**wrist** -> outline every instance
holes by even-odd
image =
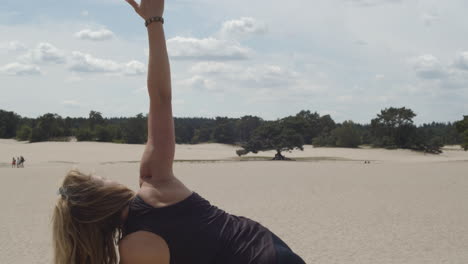
[[[146,27],[148,32],[149,33],[153,31],[158,31],[162,29],[163,29],[163,24],[159,22],[154,22],[150,24]]]
[[[164,24],[164,18],[161,16],[152,16],[145,20],[145,26],[147,27],[153,24]]]

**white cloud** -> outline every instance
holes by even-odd
[[[213,80],[200,75],[196,75],[186,79],[177,81],[176,84],[185,87],[189,88],[190,90],[203,91],[208,91],[221,90],[224,88],[220,86],[217,86],[215,81]]]
[[[225,74],[237,72],[239,71],[239,68],[228,64],[226,63],[219,62],[215,62],[209,61],[211,62],[201,62],[196,64],[191,67],[190,71],[191,73],[200,74],[216,74],[225,73]]]
[[[134,61],[131,61],[123,65],[123,70],[122,70],[125,75],[141,75],[145,73],[146,71],[146,65],[138,61]]]
[[[71,58],[72,62],[70,69],[77,72],[117,72],[121,70],[120,64],[111,60],[108,60],[96,58],[89,54],[81,53],[83,52],[74,51]]]
[[[89,54],[87,54],[77,51],[72,52],[72,53],[70,70],[75,72],[90,73],[118,73],[128,75],[140,75],[145,73],[146,69],[143,63],[136,61],[131,61],[127,63],[119,63],[112,60],[103,59],[97,58]]]
[[[240,60],[247,59],[252,51],[248,48],[243,46],[236,40],[245,36],[256,34],[264,34],[267,30],[265,24],[258,21],[253,18],[247,17],[243,17],[237,20],[231,20],[224,22],[220,30],[216,35],[217,37],[200,38],[182,37],[178,36],[167,40],[169,54],[173,59],[190,60]]]
[[[202,19],[190,29],[184,29],[175,23],[171,36],[196,37],[196,43],[190,43],[189,49],[170,59],[195,59],[195,61],[173,61],[174,82],[186,81],[187,85],[208,89],[226,90],[226,103],[216,105],[208,94],[180,92],[176,94],[187,101],[185,110],[178,113],[186,115],[197,112],[200,104],[211,114],[233,112],[232,105],[241,104],[249,98],[261,98],[262,105],[246,103],[242,110],[271,118],[284,115],[284,110],[274,106],[287,102],[291,111],[301,108],[315,110],[327,109],[346,114],[344,118],[367,122],[379,109],[397,102],[419,112],[418,120],[450,121],[461,115],[467,100],[468,73],[464,57],[457,58],[459,51],[468,51],[468,38],[461,22],[466,17],[462,1],[403,1],[389,5],[387,1],[350,1],[346,0],[292,1],[286,4],[276,1],[221,1],[209,0],[195,1],[174,1],[175,11],[184,10],[187,20]],[[64,81],[70,89],[65,96],[74,95],[84,87],[94,91],[89,98],[80,93],[80,101],[116,109],[122,114],[133,113],[119,107],[121,103],[97,100],[108,91],[95,88],[107,85],[124,90],[134,86],[135,78],[109,78],[109,75],[124,75],[123,65],[134,59],[144,62],[145,58],[140,34],[126,30],[120,31],[123,35],[98,44],[77,39],[74,34],[84,29],[98,30],[105,27],[88,19],[105,6],[76,7],[76,16],[79,20],[52,20],[0,25],[1,36],[8,36],[0,42],[18,40],[33,48],[40,42],[46,41],[66,51],[67,65],[38,65],[43,72],[54,72],[40,77],[42,84],[50,88],[53,103],[75,98],[62,96]],[[102,60],[109,60],[117,64],[116,70],[106,74],[88,74],[67,69],[75,64],[72,60],[71,51],[80,51]],[[252,16],[268,25],[268,36],[257,37],[255,27],[234,23],[228,27],[226,16],[240,22],[239,15]],[[47,104],[24,104],[12,94],[4,93],[0,100],[11,101],[20,112],[34,114],[48,111]],[[218,42],[223,40],[228,44],[216,49],[215,57],[210,48],[193,48],[192,45],[201,45],[202,39],[210,36]],[[225,52],[226,46],[242,47],[252,52],[244,56],[247,60],[234,60],[232,54]],[[18,54],[1,49],[0,66],[17,61]],[[386,96],[365,101],[356,97],[345,103],[338,104],[335,99],[346,100],[345,95]],[[431,53],[437,60],[424,60],[405,65],[407,58]],[[117,98],[128,101],[137,108],[142,101],[124,97],[128,93],[116,93]],[[17,78],[3,78],[5,87],[19,85]],[[253,42],[243,42],[239,35],[256,37]],[[214,62],[194,67],[191,66],[206,59]],[[88,17],[81,16],[80,12],[85,9],[91,11]],[[28,77],[18,81],[34,82],[37,78]],[[264,65],[279,66],[279,70],[268,69]],[[69,112],[80,116],[80,111],[73,109]],[[19,18],[26,10],[20,11],[13,18]],[[297,78],[287,70],[299,72]],[[133,71],[137,74],[139,68],[136,63]],[[24,65],[31,66],[32,62],[22,61]],[[362,90],[349,92],[356,86]],[[416,87],[414,92],[403,88]],[[449,107],[428,107],[436,104]],[[228,35],[234,38],[223,37],[221,31]],[[4,21],[15,21],[6,18],[0,14]],[[382,79],[377,74],[386,74]],[[282,99],[289,96],[289,102]]]
[[[41,74],[40,68],[38,66],[19,63],[14,62],[16,63],[11,63],[6,65],[2,67],[0,67],[0,73],[7,75],[15,75],[19,76],[32,75],[37,75]]]
[[[238,60],[247,59],[250,53],[249,49],[242,46],[238,43],[224,40],[220,40],[212,37],[200,39],[195,38],[175,37],[167,41],[168,45],[168,51],[171,57],[175,59],[190,60]]]
[[[384,80],[385,79],[385,75],[381,74],[377,74],[375,77],[376,80]]]
[[[468,86],[468,73],[463,71],[450,71],[450,73],[449,77],[444,80],[441,84],[441,88],[458,89],[466,89]]]
[[[21,59],[30,62],[39,64],[44,63],[50,63],[61,64],[65,63],[66,59],[65,53],[49,43],[41,42],[35,48],[28,51],[29,52],[20,58]]]
[[[265,24],[260,22],[253,18],[249,17],[243,17],[237,20],[231,20],[224,22],[220,31],[221,36],[225,38],[237,38],[249,35],[257,35],[266,33],[267,29]]]
[[[74,108],[80,107],[82,105],[75,100],[65,100],[61,102],[61,104],[67,107]]]
[[[394,3],[400,3],[403,1],[401,0],[343,0],[354,5],[361,6],[374,6],[383,4]]]
[[[440,79],[446,77],[447,73],[446,69],[443,67],[438,58],[430,54],[426,54],[412,59],[411,61],[418,77],[425,79]]]
[[[298,73],[286,69],[277,65],[259,64],[248,66],[244,65],[232,64],[217,62],[201,62],[192,66],[190,72],[195,75],[191,79],[192,84],[195,84],[194,87],[203,87],[207,86],[207,80],[210,80],[210,84],[217,83],[222,83],[224,87],[232,86],[233,87],[243,87],[247,88],[256,87],[267,87],[272,88],[282,86],[294,85],[299,77]]]
[[[100,41],[112,39],[114,37],[114,33],[111,31],[107,29],[103,29],[95,31],[93,31],[89,29],[85,29],[80,31],[75,34],[75,37],[84,40]]]
[[[439,60],[439,59],[432,55],[425,55],[412,59],[417,76],[425,81],[429,81],[431,83],[425,82],[421,84],[425,87],[437,90],[452,89],[463,89],[468,87],[468,52],[463,52],[459,54],[454,63],[450,65],[443,65]]]
[[[425,13],[421,15],[421,19],[426,26],[430,26],[438,20],[439,20],[439,18],[438,16],[434,14]]]
[[[280,66],[274,65],[268,65],[258,65],[247,67],[241,74],[240,79],[245,81],[254,82],[259,85],[271,87],[284,86],[295,83],[298,76],[296,72],[288,70]]]
[[[362,46],[366,46],[370,44],[363,40],[356,40],[354,43],[357,45]]]
[[[182,99],[178,99],[173,101],[174,105],[183,105],[187,102],[186,101]]]
[[[343,103],[347,103],[352,102],[355,98],[351,95],[342,95],[344,96],[339,96],[336,98],[337,102]]]
[[[89,15],[89,11],[87,10],[83,10],[81,13],[82,16],[87,17]]]
[[[468,51],[464,51],[466,52],[461,52],[458,56],[454,64],[456,68],[457,67],[459,69],[468,71]]]
[[[9,51],[23,51],[27,49],[25,45],[25,44],[22,43],[18,41],[9,41],[11,42],[0,43],[0,49],[5,49]]]
[[[147,93],[148,90],[146,86],[144,86],[133,90],[132,93],[135,94],[142,94]]]

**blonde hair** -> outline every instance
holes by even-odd
[[[134,192],[123,185],[117,184],[104,184],[104,181],[97,179],[73,169],[67,174],[59,191],[60,195],[55,206],[52,219],[53,229],[54,263],[59,264],[118,264],[118,259],[116,249],[116,244],[122,237],[122,222],[121,218],[122,212],[134,196]]]

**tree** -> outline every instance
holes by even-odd
[[[435,137],[431,138],[426,146],[426,147],[425,151],[429,153],[438,154],[442,153],[442,152],[441,148],[444,146],[442,142],[442,138],[440,137]]]
[[[92,131],[87,127],[82,127],[78,129],[76,133],[76,137],[78,141],[90,141],[94,140],[95,137],[93,131]]]
[[[217,117],[216,120],[215,125],[212,136],[214,141],[218,143],[229,144],[233,144],[235,141],[235,124],[233,121],[226,117]]]
[[[245,148],[236,153],[241,156],[254,150],[273,149],[277,150],[277,156],[282,159],[281,151],[290,150],[301,145],[311,143],[315,146],[328,146],[355,147],[360,144],[371,144],[388,148],[405,148],[434,153],[440,152],[441,146],[448,144],[460,144],[468,151],[468,125],[467,116],[461,121],[454,123],[438,123],[434,122],[416,127],[411,120],[416,116],[412,110],[403,107],[383,109],[370,124],[361,125],[348,121],[341,124],[336,124],[330,115],[320,116],[317,112],[303,111],[276,121],[267,121],[255,116],[246,116],[239,118],[218,117],[214,118],[174,118],[176,142],[180,144],[195,144],[205,142],[216,142],[228,144],[237,144]],[[145,143],[147,139],[147,117],[142,114],[130,118],[124,117],[104,118],[100,112],[90,111],[89,116],[76,118],[67,117],[63,118],[56,114],[48,113],[36,118],[21,117],[13,112],[0,110],[0,138],[16,138],[20,140],[28,139],[32,142],[43,141],[61,137],[76,136],[78,140],[111,142],[137,144]]]
[[[103,125],[104,123],[104,118],[103,118],[101,113],[96,111],[91,110],[89,114],[89,120],[88,118],[89,123],[89,127],[92,129],[90,130],[94,130],[95,126],[98,125]]]
[[[176,142],[180,144],[189,143],[191,143],[190,142],[194,135],[194,130],[193,125],[187,122],[183,122],[186,120],[182,120],[175,118],[174,117],[175,132]]]
[[[468,149],[468,116],[464,116],[464,119],[455,123],[456,128],[458,132],[462,135],[463,139],[462,146],[466,152]]]
[[[418,127],[418,136],[422,136],[429,142],[432,138],[439,137],[443,145],[460,145],[462,142],[461,136],[458,132],[456,128],[455,124],[450,123],[439,123],[433,122],[428,124],[424,124]]]
[[[70,118],[71,117],[66,117],[64,120],[64,136],[72,136],[74,125],[74,119]]]
[[[47,113],[39,117],[37,120],[38,121],[36,127],[42,129],[45,136],[44,140],[48,140],[51,138],[58,137],[62,137],[64,134],[64,123],[62,117],[56,114]]]
[[[146,143],[147,139],[147,118],[141,113],[136,116],[137,117],[128,118],[128,120],[122,124],[122,136],[125,143],[132,144],[142,144]]]
[[[50,140],[50,139],[64,136],[64,123],[62,117],[56,114],[48,113],[37,118],[36,123],[32,130],[31,137],[31,142],[37,142]]]
[[[338,147],[353,148],[357,148],[361,143],[361,137],[353,122],[351,121],[346,121],[339,127],[334,129],[332,132],[333,137],[336,139],[335,145]]]
[[[319,118],[321,119],[317,120],[319,121],[320,135],[328,135],[330,134],[332,130],[336,128],[336,124],[330,115],[325,115]]]
[[[236,129],[238,136],[237,140],[244,143],[248,141],[250,138],[254,130],[261,125],[263,121],[261,118],[253,116],[244,116],[236,122]]]
[[[34,127],[31,132],[31,137],[30,135],[29,141],[32,143],[36,142],[40,142],[48,140],[48,136],[46,131],[42,128],[39,125],[38,127]]]
[[[355,127],[358,131],[361,136],[361,144],[369,145],[372,144],[373,140],[372,134],[371,131],[371,126],[367,124],[366,125],[356,124],[355,123]]]
[[[302,135],[303,139],[304,138],[304,142],[306,141],[303,135],[306,135],[308,140],[311,140],[312,136],[309,134],[310,130],[310,126],[305,119],[300,116],[290,116],[282,119],[281,120],[282,125],[287,128],[292,130],[296,133]]]
[[[22,125],[18,131],[16,133],[16,139],[21,141],[25,141],[30,140],[32,131],[31,127],[27,125]]]
[[[415,132],[416,127],[413,124],[413,118],[417,115],[412,110],[404,107],[398,108],[391,107],[383,110],[378,114],[376,118],[371,121],[371,130],[376,141],[374,143],[379,146],[393,148],[410,148],[412,143],[410,140]]]
[[[302,110],[302,111],[297,114],[296,113],[296,118],[302,119],[305,123],[305,124],[303,132],[304,142],[307,144],[312,144],[313,139],[321,134],[323,129],[329,125],[330,124],[327,124],[330,120],[326,117],[321,118],[319,114],[317,112],[311,113],[311,112],[307,110],[307,111]],[[332,119],[333,125],[334,123]]]
[[[195,129],[194,135],[191,140],[190,143],[192,144],[196,144],[205,142],[209,142],[211,140],[213,131],[212,130],[210,127],[202,127],[198,129]]]
[[[312,144],[315,147],[334,147],[336,143],[336,139],[333,134],[327,135],[328,134],[324,134],[319,136],[318,136],[313,139]]]
[[[115,127],[110,125],[106,126],[100,125],[96,125],[95,128],[95,132],[96,140],[100,142],[112,142],[114,138],[115,131]]]
[[[18,128],[21,117],[15,113],[13,112],[9,112],[2,110],[0,110],[0,138],[13,138],[16,136],[16,132]]]
[[[465,130],[463,134],[462,133],[463,137],[463,141],[462,146],[466,152],[467,150],[468,152],[468,130]]]
[[[276,150],[277,152],[274,159],[286,159],[282,154],[283,151],[290,151],[297,148],[298,149],[303,150],[304,141],[302,136],[292,129],[287,127],[281,119],[277,121],[269,121],[265,122],[254,131],[252,136],[246,145],[243,146],[244,151],[240,150],[236,151],[237,155],[241,156],[250,153],[248,152],[257,153],[260,151]]]
[[[442,138],[438,136],[435,136],[429,133],[424,129],[420,127],[418,127],[413,137],[412,141],[412,145],[411,149],[418,151],[422,151],[426,153],[438,154],[442,153],[442,147],[444,146]]]

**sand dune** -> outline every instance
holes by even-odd
[[[3,165],[10,164],[12,157],[22,155],[29,157],[28,164],[35,166],[58,163],[74,163],[79,164],[115,162],[138,162],[144,147],[143,145],[133,145],[91,142],[45,142],[32,144],[24,142],[18,142],[11,140],[0,139],[0,161]],[[357,149],[335,148],[315,148],[310,145],[305,145],[303,151],[295,150],[290,153],[284,152],[285,156],[302,160],[340,160],[361,161],[368,160],[380,162],[401,162],[405,163],[424,162],[435,162],[464,161],[468,160],[467,154],[459,146],[452,146],[446,147],[444,153],[440,155],[425,154],[408,150],[392,150],[365,148]],[[236,161],[240,160],[235,153],[237,147],[220,144],[200,144],[196,145],[176,145],[176,161],[205,160],[213,160]],[[269,151],[245,155],[245,159],[263,157],[269,158],[274,157],[276,151]]]
[[[280,236],[309,263],[353,263],[357,264],[378,263],[468,263],[468,159],[468,154],[457,147],[450,147],[441,155],[429,155],[403,150],[315,148],[306,145],[305,150],[284,154],[299,161],[292,162],[264,161],[240,161],[235,154],[236,147],[217,144],[177,145],[175,172],[188,186],[218,206],[232,213],[249,217],[262,223]],[[91,172],[120,181],[136,189],[138,182],[138,162],[143,149],[143,145],[126,145],[90,142],[53,142],[30,144],[0,139],[0,199],[2,210],[0,221],[0,263],[51,263],[50,217],[58,186],[67,170],[75,166],[86,172]],[[22,155],[27,159],[25,169],[10,169],[11,157]],[[248,155],[246,160],[258,157],[273,157],[274,152],[263,152],[256,155]],[[363,164],[362,160],[371,160],[372,164]]]

